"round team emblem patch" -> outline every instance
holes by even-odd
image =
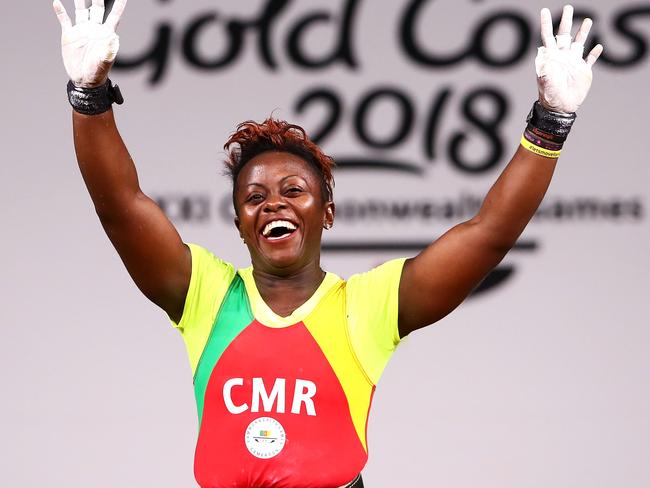
[[[286,435],[283,426],[275,419],[268,417],[261,417],[251,422],[247,428],[245,434],[245,443],[247,448],[251,454],[258,458],[265,459],[273,458],[281,452],[284,447],[286,440]]]

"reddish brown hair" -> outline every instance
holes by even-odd
[[[264,152],[271,151],[279,151],[292,153],[304,159],[313,169],[320,178],[322,195],[325,201],[331,201],[333,197],[333,190],[334,182],[332,170],[335,165],[334,160],[323,152],[306,134],[305,130],[300,126],[270,117],[260,124],[250,120],[239,124],[235,133],[229,138],[224,147],[228,154],[228,158],[225,162],[227,174],[233,179],[233,198],[238,176],[243,167],[254,157]]]

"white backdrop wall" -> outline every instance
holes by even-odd
[[[231,223],[228,180],[221,175],[222,144],[238,122],[274,114],[305,126],[342,165],[336,175],[338,219],[325,241],[324,267],[345,277],[399,255],[410,255],[455,223],[469,217],[518,144],[527,111],[536,95],[533,61],[538,40],[537,11],[548,5],[559,18],[561,2],[372,0],[300,1],[131,0],[122,23],[120,65],[112,76],[122,87],[127,103],[116,110],[120,128],[136,162],[144,190],[161,201],[186,241],[198,242],[241,267],[248,258]],[[576,4],[577,12],[595,17],[595,32],[607,51],[596,69],[593,89],[579,116],[541,211],[482,291],[439,324],[412,335],[399,348],[379,385],[369,426],[370,461],[364,473],[367,486],[526,487],[650,487],[650,356],[650,343],[647,118],[650,77],[650,2],[598,0]],[[182,342],[160,311],[140,296],[101,230],[75,164],[64,74],[59,53],[59,27],[47,1],[6,3],[1,21],[3,162],[0,169],[2,287],[0,484],[4,486],[191,487],[196,421],[190,371]]]

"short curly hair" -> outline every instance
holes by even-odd
[[[233,201],[238,176],[244,166],[257,155],[269,151],[278,151],[291,153],[305,160],[314,170],[321,180],[321,190],[324,201],[332,201],[334,182],[332,171],[335,165],[333,158],[325,154],[307,135],[303,127],[270,117],[261,123],[246,121],[238,125],[235,133],[233,133],[223,147],[228,154],[228,158],[225,162],[226,174],[231,177],[233,184]]]

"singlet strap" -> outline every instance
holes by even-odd
[[[364,486],[361,474],[359,474],[350,484],[346,485],[346,487],[344,488],[364,488]]]

